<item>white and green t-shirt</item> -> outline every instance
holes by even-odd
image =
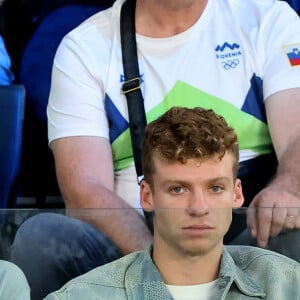
[[[209,0],[204,12],[196,23],[183,33],[167,38],[153,38],[137,35],[137,43],[142,92],[148,122],[153,120],[173,106],[179,106],[212,108],[219,114],[223,115],[229,124],[234,127],[238,135],[241,161],[272,151],[272,144],[267,124],[265,110],[265,100],[272,94],[285,89],[300,87],[300,18],[285,2],[273,0],[254,0],[250,1],[232,0]],[[128,122],[126,99],[121,92],[121,87],[124,81],[120,40],[120,10],[123,0],[116,0],[112,7],[93,16],[71,32],[64,38],[57,51],[54,62],[51,89],[48,108],[48,124],[49,142],[60,137],[85,135],[86,136],[101,136],[109,139],[112,146],[115,171],[120,181],[125,173],[132,179],[136,190],[136,182],[133,165],[133,159]]]

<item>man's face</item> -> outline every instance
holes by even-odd
[[[141,186],[141,203],[143,208],[148,211],[154,211],[154,239],[155,247],[185,255],[194,256],[204,255],[215,249],[220,250],[223,244],[223,238],[229,227],[232,219],[232,208],[236,208],[241,206],[243,202],[241,183],[239,179],[234,180],[232,168],[233,164],[233,160],[232,156],[226,153],[222,160],[217,159],[211,159],[201,162],[195,159],[190,159],[184,164],[179,162],[171,163],[165,161],[157,157],[154,158],[155,170],[153,177],[153,189],[144,181]]]

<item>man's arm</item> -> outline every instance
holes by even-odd
[[[77,209],[70,212],[72,215],[85,220],[96,227],[108,236],[119,248],[125,254],[143,248],[152,241],[152,236],[145,223],[138,213],[114,192],[114,176],[111,150],[111,146],[106,139],[97,137],[69,137],[55,140],[50,144],[55,158],[56,171],[59,184],[65,203],[67,209]],[[76,210],[81,208],[85,208],[85,210]],[[90,210],[86,210],[86,208],[94,208]]]
[[[259,246],[265,247],[267,245],[269,236],[275,236],[283,230],[289,229],[300,228],[300,120],[300,88],[296,88],[275,93],[266,100],[266,111],[270,132],[279,164],[277,172],[275,177],[266,188],[256,195],[252,202],[248,211],[248,225],[251,229],[252,235],[257,238]]]

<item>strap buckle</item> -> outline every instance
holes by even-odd
[[[141,81],[140,77],[136,77],[134,78],[124,82],[121,89],[122,93],[125,95],[130,92],[140,89]]]
[[[144,175],[139,175],[141,176],[137,176],[137,180],[139,186],[141,183],[144,179]]]

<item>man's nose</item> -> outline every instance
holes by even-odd
[[[188,202],[187,212],[192,215],[203,215],[208,213],[208,207],[207,200],[202,191],[193,192]]]

